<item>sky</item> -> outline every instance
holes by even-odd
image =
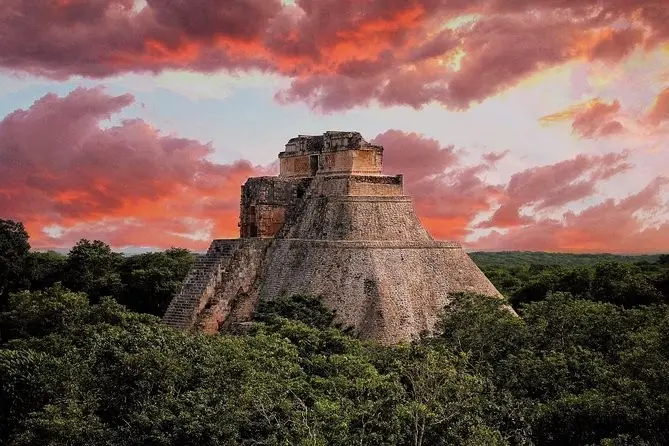
[[[0,218],[23,221],[34,249],[69,248],[81,238],[100,239],[119,250],[181,248],[204,250],[213,238],[237,238],[240,187],[249,176],[277,174],[276,157],[289,139],[300,134],[320,134],[329,130],[359,131],[367,140],[384,146],[384,173],[405,175],[405,190],[413,197],[417,213],[435,239],[458,240],[468,250],[642,253],[669,252],[669,1],[660,0],[5,0],[0,3]]]

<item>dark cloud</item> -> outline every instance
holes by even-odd
[[[417,108],[434,101],[453,109],[464,109],[512,86],[546,68],[579,58],[606,60],[614,64],[640,45],[649,49],[669,40],[669,8],[665,0],[610,0],[540,0],[536,1],[496,0],[447,1],[439,0],[301,0],[292,5],[283,5],[280,0],[148,0],[145,8],[137,12],[133,0],[5,0],[0,7],[0,67],[60,79],[80,75],[98,78],[129,72],[158,72],[174,68],[206,72],[258,69],[292,78],[292,87],[276,96],[282,101],[304,101],[323,111],[340,110],[377,101],[383,106],[408,105]],[[477,14],[473,23],[452,23],[449,29],[442,25],[466,14]],[[614,131],[614,125],[607,125],[607,131]]]

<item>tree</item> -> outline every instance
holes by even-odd
[[[485,380],[470,373],[467,369],[467,355],[456,356],[441,348],[414,345],[400,346],[392,350],[397,362],[395,366],[406,391],[405,399],[398,409],[401,418],[405,419],[405,431],[407,435],[403,443],[418,446],[425,444],[433,445],[472,444],[500,445],[505,444],[500,433],[486,425],[485,416],[486,385]]]
[[[639,267],[632,265],[627,265],[614,262],[605,262],[596,265],[592,285],[591,294],[593,299],[601,301],[609,302],[628,307],[658,303],[663,301],[662,293],[656,288],[652,284],[643,274]]]
[[[65,286],[73,290],[87,293],[92,302],[96,302],[103,296],[118,296],[121,290],[122,285],[119,271],[119,267],[124,259],[122,254],[113,252],[109,246],[100,240],[90,241],[82,238],[68,253],[64,282]]]
[[[26,274],[29,280],[31,290],[39,290],[47,288],[56,283],[63,281],[67,265],[67,256],[53,251],[40,252],[38,251],[29,252],[26,262]]]
[[[293,295],[291,296],[283,296],[275,300],[270,301],[264,300],[259,303],[254,314],[254,320],[258,322],[271,322],[278,317],[299,321],[314,328],[325,329],[332,326],[336,317],[335,312],[330,310],[323,305],[321,298],[303,295]]]
[[[457,353],[466,353],[472,363],[487,368],[505,356],[516,351],[526,344],[528,335],[527,328],[523,320],[504,308],[499,299],[481,295],[466,293],[452,295],[452,300],[445,308],[436,326],[436,337],[425,342],[457,347]]]
[[[178,291],[185,277],[193,264],[195,256],[188,249],[172,248],[162,252],[148,253],[131,256],[124,259],[120,269],[120,275],[123,288],[117,300],[133,311],[148,313],[158,316],[163,316],[172,298]]]
[[[24,272],[26,259],[30,250],[30,246],[28,241],[29,237],[22,223],[9,220],[4,220],[0,219],[0,309],[4,306],[8,293],[27,286],[27,282]]]

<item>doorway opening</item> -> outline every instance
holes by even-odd
[[[310,158],[310,167],[311,175],[313,176],[317,173],[318,169],[318,155],[311,155]]]

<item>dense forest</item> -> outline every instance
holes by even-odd
[[[80,240],[67,255],[31,250],[28,237],[21,223],[0,219],[0,445],[606,445],[669,445],[669,255],[626,257],[603,255],[581,256],[539,253],[472,253],[472,257],[518,313],[502,310],[499,300],[461,293],[444,309],[435,332],[411,344],[385,346],[357,339],[315,296],[290,296],[258,306],[254,323],[244,331],[212,336],[178,331],[162,325],[159,318],[193,262],[194,254],[182,249],[128,256],[115,252],[102,241]]]

